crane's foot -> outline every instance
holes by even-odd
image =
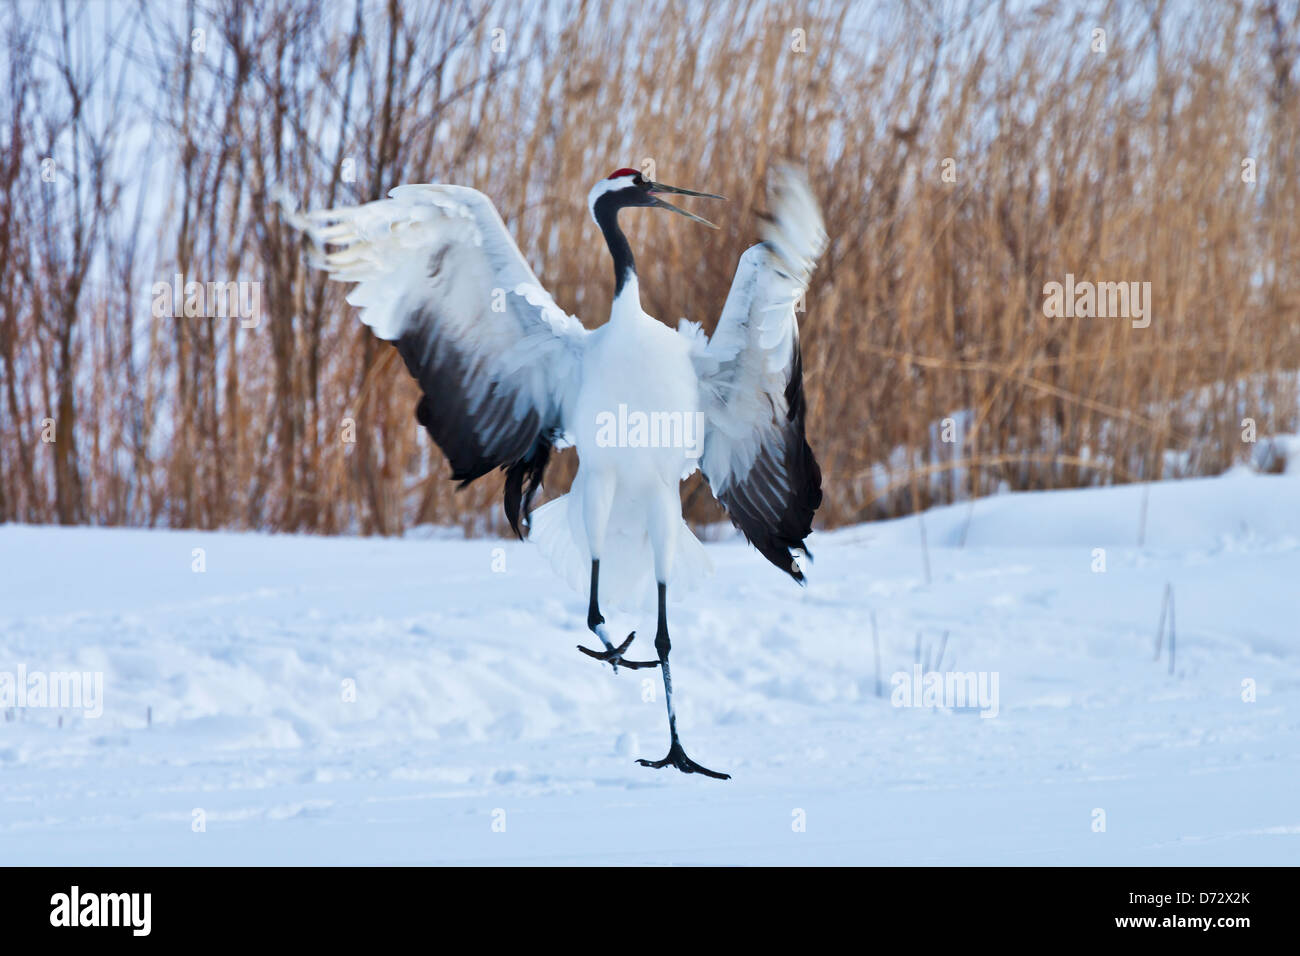
[[[657,762],[638,758],[637,763],[643,766],[658,769],[671,765],[684,773],[699,773],[717,779],[730,779],[730,775],[708,769],[696,763],[688,757],[678,740],[674,739],[667,756]]]
[[[616,674],[620,665],[633,669],[655,667],[659,665],[659,661],[641,661],[627,660],[622,656],[632,642],[635,636],[635,631],[628,635],[627,639],[617,647],[612,646],[603,651],[595,651],[581,645],[576,646],[581,652],[599,661],[611,664]]]

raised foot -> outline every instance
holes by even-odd
[[[616,674],[619,666],[623,666],[633,669],[647,668],[658,666],[659,661],[641,661],[627,660],[622,656],[632,642],[635,636],[635,631],[628,635],[627,639],[617,647],[610,647],[603,651],[595,651],[579,644],[577,649],[591,657],[603,662],[610,663]]]
[[[671,765],[684,773],[699,773],[717,779],[730,779],[730,775],[710,770],[696,763],[688,757],[678,741],[674,740],[667,755],[662,760],[652,761],[645,759],[638,759],[637,763],[643,766],[658,769]]]

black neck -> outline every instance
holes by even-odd
[[[595,205],[595,218],[603,234],[613,260],[615,280],[615,298],[621,293],[629,278],[636,275],[635,263],[631,248],[617,221],[618,212],[621,206],[612,195],[601,196]]]

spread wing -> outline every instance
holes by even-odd
[[[512,527],[521,538],[520,511],[525,522],[555,440],[562,431],[565,410],[574,399],[587,332],[578,321],[558,308],[525,261],[489,199],[477,190],[449,185],[404,185],[391,190],[390,198],[356,206],[288,216],[317,246],[310,260],[336,280],[357,283],[346,300],[361,309],[360,319],[379,337],[394,343],[423,392],[415,414],[450,462],[453,478],[464,486],[498,466],[506,471],[505,510]]]
[[[682,329],[695,337],[692,353],[699,378],[706,428],[700,466],[714,493],[737,528],[772,563],[802,584],[804,575],[794,557],[807,552],[804,542],[822,498],[820,468],[806,440],[801,353],[796,309],[827,239],[819,208],[802,171],[783,164],[773,169],[768,182],[768,213],[761,231],[763,241],[743,253],[718,325],[706,346],[698,329]]]

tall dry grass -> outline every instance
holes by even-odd
[[[1297,8],[1270,2],[1017,4],[766,2],[511,5],[367,0],[339,8],[289,0],[168,5],[121,0],[102,43],[101,4],[19,5],[7,13],[8,89],[1,96],[0,321],[0,520],[396,533],[418,522],[458,523],[472,531],[501,530],[496,480],[454,494],[441,456],[413,422],[414,391],[395,352],[360,328],[339,290],[303,267],[301,241],[282,221],[274,196],[284,187],[305,207],[367,201],[404,182],[453,181],[486,191],[556,300],[591,326],[605,320],[612,290],[609,261],[583,201],[590,184],[616,166],[651,164],[661,180],[729,195],[716,234],[652,212],[628,217],[646,310],[673,324],[681,315],[713,325],[762,203],[763,171],[776,155],[806,161],[832,238],[801,317],[811,440],[824,466],[824,526],[891,515],[997,490],[1066,487],[1220,470],[1249,453],[1241,419],[1255,418],[1259,435],[1295,430],[1300,343],[1297,250]],[[261,283],[263,321],[252,330],[229,318],[153,318],[150,288],[180,270],[188,279]],[[1043,286],[1070,273],[1082,280],[1151,282],[1151,324],[1045,316]],[[697,477],[683,491],[694,520],[720,517]],[[548,485],[562,491],[574,465],[566,455]],[[57,181],[41,180],[41,158],[57,160]],[[944,418],[953,418],[957,442],[940,441]],[[43,420],[54,419],[55,441],[42,441]]]

